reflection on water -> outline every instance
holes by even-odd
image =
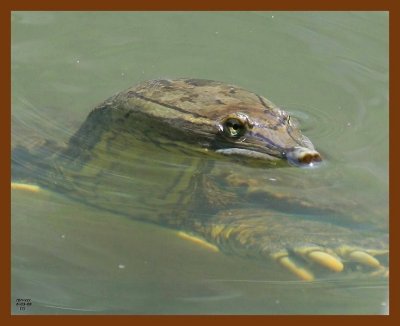
[[[354,201],[362,210],[364,223],[386,227],[388,212],[387,196],[388,118],[387,89],[387,15],[379,13],[360,14],[244,13],[192,14],[164,13],[109,14],[103,13],[15,13],[13,17],[13,144],[32,144],[45,137],[63,143],[74,132],[94,105],[114,92],[135,84],[138,80],[167,76],[192,76],[229,81],[261,93],[292,112],[328,161],[320,170],[300,172],[294,168],[268,170],[242,167],[245,173],[271,183],[276,191],[294,193],[306,183],[314,185],[303,195],[315,197],[321,203]],[[388,312],[387,283],[380,279],[333,277],[308,283],[300,282],[274,264],[208,251],[176,236],[176,231],[135,221],[75,202],[51,192],[36,194],[13,191],[12,199],[12,299],[30,298],[34,305],[25,313],[145,313],[237,313],[241,314],[334,313],[380,314]],[[13,304],[12,313],[22,313]],[[208,25],[202,23],[207,17]]]

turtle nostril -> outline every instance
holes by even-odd
[[[321,162],[322,160],[321,156],[317,151],[306,148],[300,147],[296,147],[286,155],[288,162],[294,165],[301,166],[311,166],[315,163]]]
[[[309,153],[305,154],[301,157],[299,157],[299,162],[303,164],[308,164],[316,162],[321,162],[322,160],[322,159],[319,153]]]

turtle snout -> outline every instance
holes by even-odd
[[[297,147],[287,153],[286,156],[289,163],[299,166],[315,166],[313,165],[322,161],[322,159],[321,154],[313,149],[312,149],[300,147]]]

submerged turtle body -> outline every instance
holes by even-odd
[[[371,221],[361,215],[347,213],[352,201],[343,200],[340,204],[325,200],[330,195],[303,197],[300,192],[276,193],[272,186],[251,173],[284,165],[305,166],[317,165],[322,159],[308,138],[304,136],[288,114],[263,97],[236,86],[213,81],[195,79],[149,81],[116,94],[95,108],[65,148],[44,151],[49,145],[30,151],[16,147],[13,152],[13,178],[22,182],[33,178],[36,183],[96,207],[139,219],[186,231],[209,241],[225,252],[277,261],[302,279],[309,280],[322,270],[337,272],[355,267],[362,271],[377,271],[384,274],[387,257],[387,234],[384,226],[379,236],[367,236],[355,232],[353,227],[363,221]]]

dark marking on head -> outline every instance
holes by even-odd
[[[189,102],[194,103],[193,96],[183,96],[185,97],[181,97],[180,100],[180,101],[185,102]]]
[[[263,140],[266,145],[267,143],[266,147],[267,147],[278,152],[282,154],[283,150],[283,148],[273,141],[267,137],[259,133],[252,133],[252,135],[258,138]],[[269,154],[272,155],[274,154]]]
[[[168,87],[172,85],[171,81],[163,79],[161,80],[154,80],[154,83],[158,85],[160,85],[164,87]]]
[[[211,85],[216,82],[211,80],[201,79],[188,79],[184,81],[186,82],[184,83],[194,86],[207,86]]]
[[[271,116],[277,117],[277,115],[273,109],[274,108],[269,107],[262,98],[262,97],[256,94],[255,94],[261,103],[266,109],[265,108],[264,112],[273,115]]]
[[[198,113],[188,111],[176,106],[161,102],[144,96],[137,93],[133,91],[130,91],[126,94],[131,98],[135,98],[133,97],[139,98],[146,101],[171,109],[190,115],[197,118],[207,118],[206,116],[198,114]]]

